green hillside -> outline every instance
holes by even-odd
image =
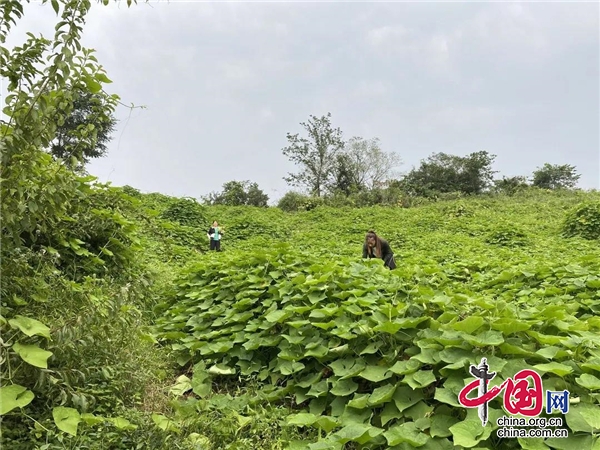
[[[161,344],[170,344],[186,378],[178,378],[180,393],[187,390],[186,406],[210,410],[226,404],[241,423],[254,423],[256,405],[278,405],[280,431],[267,442],[246,437],[247,445],[230,438],[234,448],[279,447],[314,448],[563,448],[564,443],[592,448],[595,441],[585,417],[597,416],[599,352],[597,346],[600,276],[598,241],[565,238],[562,234],[566,213],[581,201],[597,200],[597,194],[531,192],[518,197],[495,197],[442,202],[411,209],[378,207],[357,209],[319,208],[289,215],[276,209],[204,208],[207,223],[217,218],[227,231],[222,254],[204,254],[178,279],[177,292],[161,305],[154,329]],[[546,389],[567,390],[581,402],[572,407],[567,419],[572,438],[548,440],[545,447],[537,440],[497,439],[495,422],[482,429],[475,410],[461,408],[456,398],[469,377],[468,364],[478,364],[482,356],[506,378],[527,367],[540,371]],[[400,266],[390,274],[379,262],[362,262],[360,257],[364,234],[372,228],[390,241]],[[491,422],[503,415],[499,398],[490,409]],[[215,446],[214,430],[196,429]]]
[[[300,124],[308,137],[289,131],[283,153],[298,169],[283,179],[311,195],[288,191],[276,207],[267,207],[268,197],[254,181],[229,181],[200,201],[102,184],[87,173],[90,160],[104,155],[117,122],[113,113],[129,101],[106,91],[112,81],[91,50],[82,46],[82,34],[93,2],[86,0],[41,0],[57,14],[52,38],[27,32],[21,45],[7,47],[29,1],[0,1],[0,74],[7,88],[0,123],[0,448],[14,450],[160,450],[351,449],[436,450],[457,449],[600,450],[600,193],[576,189],[579,178],[575,166],[546,164],[531,174],[498,178],[492,164],[496,156],[482,150],[461,156],[435,152],[399,179],[394,171],[401,162],[398,154],[381,150],[378,138],[344,140],[328,114]],[[397,268],[388,271],[381,260],[361,258],[366,231],[375,230],[394,249]],[[224,227],[222,252],[210,252],[207,231],[215,219]],[[188,166],[174,139],[159,150]],[[227,147],[202,144],[202,133],[193,128],[194,146],[220,152]],[[153,153],[141,143],[135,144],[139,162]],[[233,121],[227,132],[241,136]],[[536,419],[526,427],[515,419]]]
[[[45,215],[34,240],[22,235],[20,247],[4,246],[2,298],[3,371],[2,376],[2,441],[5,448],[68,448],[113,449],[398,448],[591,448],[598,443],[600,288],[600,248],[593,234],[597,227],[598,192],[526,190],[513,196],[493,195],[434,202],[417,207],[336,208],[323,206],[290,214],[275,208],[204,206],[192,200],[90,184],[90,179],[78,178],[83,194],[67,206],[66,215]],[[489,403],[490,422],[483,428],[475,410],[458,405],[459,390],[472,380],[468,365],[478,364],[484,356],[499,383],[528,367],[541,373],[545,389],[569,390],[572,403],[566,417],[567,439],[498,439],[496,421],[502,413],[502,393]],[[372,228],[391,243],[399,267],[389,272],[379,260],[361,260],[365,232]],[[215,219],[226,229],[221,252],[209,252],[206,230]]]

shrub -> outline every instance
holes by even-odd
[[[473,208],[469,205],[469,206],[463,201],[459,201],[443,208],[443,210],[447,215],[455,217],[461,217],[465,216],[468,217],[472,217],[474,214]]]
[[[313,197],[290,191],[286,193],[279,201],[277,207],[287,212],[305,211],[309,211],[324,204],[324,200],[319,197]]]
[[[126,185],[121,188],[124,193],[132,197],[141,198],[142,196],[141,191],[128,185]]]
[[[526,244],[527,235],[522,231],[509,224],[499,225],[498,228],[489,233],[485,241],[485,242],[489,244],[508,247],[517,246],[522,246]]]
[[[563,226],[563,234],[568,237],[579,236],[591,240],[600,239],[600,202],[583,202],[578,205],[570,212],[566,216]]]
[[[176,200],[165,209],[161,215],[161,218],[187,226],[196,227],[206,222],[206,216],[204,207],[198,203],[195,199],[187,198],[182,198]]]
[[[283,232],[275,225],[267,221],[261,220],[251,216],[246,217],[242,217],[231,222],[234,222],[226,228],[226,241],[243,240],[247,240],[254,237],[263,236],[269,238],[281,238],[285,236],[285,232]]]
[[[306,196],[296,192],[288,191],[278,202],[277,207],[287,212],[293,212],[298,211],[301,203],[306,197]]]

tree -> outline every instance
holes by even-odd
[[[62,6],[61,20],[56,26],[56,33],[53,41],[28,33],[26,41],[10,50],[2,46],[0,50],[0,75],[7,80],[4,113],[7,120],[0,120],[0,178],[2,182],[2,214],[3,224],[2,245],[4,249],[9,234],[13,244],[19,245],[22,233],[37,235],[56,226],[54,219],[64,214],[69,201],[66,193],[62,193],[57,186],[62,186],[62,180],[68,180],[70,175],[48,169],[49,155],[41,150],[48,149],[55,138],[58,127],[66,122],[73,109],[73,90],[87,90],[93,94],[103,95],[106,115],[112,115],[118,101],[118,96],[105,94],[101,85],[111,82],[91,50],[83,48],[80,43],[85,17],[91,6],[90,2],[59,1],[51,2],[57,13]],[[12,25],[23,16],[23,4],[19,1],[8,0],[1,3],[0,43],[4,43]],[[46,179],[41,188],[24,180],[41,180],[43,176],[53,177],[52,181]],[[81,130],[81,137],[91,133],[88,128]],[[51,182],[54,193],[46,189]]]
[[[436,153],[421,162],[420,167],[409,172],[402,181],[403,189],[411,194],[421,196],[430,196],[438,193],[459,192],[467,194],[480,194],[491,184],[494,172],[491,167],[496,156],[484,151],[472,153],[464,157],[442,153]]]
[[[374,138],[367,140],[360,137],[353,137],[346,145],[344,150],[349,165],[349,169],[352,175],[352,182],[354,186],[371,189],[380,187],[394,176],[393,170],[401,164],[401,158],[394,152],[386,152],[382,151],[378,138]]]
[[[328,189],[332,194],[340,193],[346,196],[348,196],[354,192],[361,190],[362,186],[356,183],[354,172],[352,166],[352,162],[347,154],[341,153],[336,156],[336,163]]]
[[[543,167],[535,171],[534,170],[532,184],[537,187],[547,189],[569,189],[575,187],[580,177],[576,172],[575,166],[566,164],[564,165],[553,165],[545,163]]]
[[[509,195],[513,195],[518,191],[528,187],[527,178],[524,176],[517,176],[509,177],[503,176],[502,179],[494,180],[494,190],[498,193],[503,193]]]
[[[337,156],[344,147],[341,129],[331,127],[331,112],[320,118],[311,115],[307,123],[300,123],[305,129],[308,135],[306,139],[298,135],[287,134],[288,146],[282,149],[283,154],[300,167],[300,172],[295,174],[290,173],[284,180],[291,185],[307,188],[311,194],[318,197],[322,196],[327,186],[331,184],[337,165]]]
[[[462,166],[459,175],[460,185],[461,191],[467,194],[479,194],[483,192],[492,184],[493,176],[496,172],[491,169],[496,156],[492,155],[485,151],[471,153],[471,154],[461,159]]]
[[[55,138],[50,146],[50,153],[56,158],[63,159],[67,165],[71,165],[71,155],[84,164],[93,158],[104,156],[106,152],[106,144],[112,139],[111,134],[114,130],[117,121],[110,110],[106,108],[106,101],[102,95],[94,94],[86,90],[69,87],[73,94],[72,111],[67,116],[63,123],[58,125]]]
[[[257,183],[250,183],[247,188],[247,205],[250,206],[263,207],[267,207],[269,198],[267,194],[266,194],[259,188]]]
[[[257,183],[248,181],[230,181],[223,184],[223,188],[222,192],[211,193],[205,200],[210,204],[216,205],[239,206],[250,206],[267,207],[269,197],[259,188]]]

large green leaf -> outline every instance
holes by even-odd
[[[591,391],[600,390],[600,379],[593,375],[589,374],[583,374],[575,380],[579,385]]]
[[[318,418],[318,416],[314,414],[306,413],[299,413],[288,416],[286,421],[289,425],[304,426],[309,426],[316,422]]]
[[[470,316],[463,320],[452,325],[452,328],[455,330],[464,332],[468,334],[471,334],[479,328],[484,325],[485,321],[482,316]]]
[[[208,369],[208,373],[218,375],[234,375],[237,373],[236,372],[235,368],[230,367],[224,364],[216,364]]]
[[[192,389],[191,381],[186,375],[181,375],[176,379],[176,384],[172,386],[169,390],[170,393],[178,397],[183,395],[186,392]]]
[[[393,396],[393,399],[399,411],[403,411],[408,408],[414,405],[424,398],[421,390],[416,390],[403,386],[399,386],[396,390]]]
[[[466,420],[452,425],[449,429],[453,437],[453,441],[455,445],[470,448],[475,447],[480,442],[487,439],[491,433],[491,428],[487,427],[483,428],[481,422],[474,420]]]
[[[549,438],[545,440],[545,444],[549,446],[550,448],[558,450],[588,449],[592,450],[596,450],[594,442],[594,438],[590,435],[570,435],[565,438]]]
[[[408,359],[410,360],[398,361],[388,370],[394,373],[399,375],[403,375],[407,374],[412,373],[418,370],[422,363],[414,359]]]
[[[458,395],[449,389],[445,388],[436,388],[434,396],[435,400],[439,401],[439,402],[443,403],[457,407],[462,407],[458,401]]]
[[[588,425],[595,431],[592,432],[597,433],[600,429],[600,412],[597,407],[594,409],[586,409],[579,412]]]
[[[30,337],[36,335],[42,336],[50,339],[50,329],[45,325],[41,322],[35,319],[30,318],[19,315],[16,315],[15,318],[8,320],[9,324],[14,328],[17,328],[25,334]]]
[[[372,382],[379,382],[384,380],[392,376],[392,374],[387,367],[369,365],[357,375]]]
[[[292,313],[290,311],[282,310],[274,310],[265,316],[265,319],[269,322],[281,322],[290,317]]]
[[[385,438],[390,446],[395,446],[405,442],[414,447],[419,447],[424,445],[428,441],[429,437],[418,430],[414,422],[408,422],[391,427],[384,433]]]
[[[340,425],[340,421],[336,418],[328,416],[319,416],[315,422],[315,424],[326,432],[328,433],[339,426]]]
[[[357,423],[352,423],[345,426],[334,434],[339,442],[343,444],[350,441],[361,443],[365,443],[383,432],[383,430],[369,425]]]
[[[347,396],[352,394],[358,389],[359,385],[350,379],[343,380],[338,380],[334,382],[332,387],[330,391],[333,395],[340,396]]]
[[[435,437],[448,437],[452,435],[452,434],[449,428],[460,421],[456,418],[451,416],[439,414],[434,414],[431,418],[430,436]]]
[[[21,408],[28,405],[34,398],[34,393],[22,386],[17,384],[12,384],[10,385],[0,387],[0,415],[5,414],[16,408]]]
[[[173,432],[178,433],[180,430],[175,421],[161,414],[152,414],[151,418],[157,427],[164,431],[169,432]]]
[[[138,428],[138,426],[134,424],[133,424],[128,420],[124,418],[120,417],[116,417],[114,418],[106,419],[111,422],[116,428],[126,430],[134,430]]]
[[[77,432],[78,425],[81,421],[81,417],[78,411],[72,408],[59,406],[54,408],[52,412],[53,418],[56,425],[59,429],[71,435],[76,436]]]
[[[491,346],[497,346],[503,343],[504,339],[501,332],[496,331],[486,331],[474,336],[468,334],[464,334],[464,339],[471,344],[478,347]]]
[[[343,359],[338,359],[334,361],[329,364],[335,375],[341,378],[355,376],[359,374],[365,367],[365,363],[361,360],[357,360],[350,358],[345,358]]]
[[[540,364],[533,366],[534,370],[545,373],[553,373],[562,377],[569,374],[573,371],[573,368],[564,364],[559,363],[555,362],[552,362],[547,364]]]
[[[423,370],[406,375],[402,381],[407,384],[414,389],[423,388],[435,382],[436,380],[432,370]]]
[[[24,344],[17,342],[12,347],[15,352],[26,362],[36,367],[43,368],[47,368],[47,360],[53,353],[49,351],[44,350],[40,348],[36,345]]]
[[[387,384],[377,388],[373,390],[373,393],[369,397],[368,404],[371,406],[375,406],[386,403],[391,400],[396,390],[396,385],[392,384]]]

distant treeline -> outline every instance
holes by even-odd
[[[281,151],[298,167],[298,172],[288,174],[284,179],[290,186],[299,189],[285,194],[278,202],[278,207],[289,211],[312,208],[320,204],[328,204],[334,206],[366,206],[378,204],[390,204],[408,207],[425,199],[429,201],[447,197],[455,197],[463,195],[498,194],[512,195],[521,190],[533,187],[543,189],[574,189],[580,176],[575,167],[569,164],[559,165],[545,164],[529,176],[498,177],[492,166],[497,156],[484,151],[474,152],[464,157],[441,152],[433,154],[421,161],[419,166],[400,176],[397,170],[401,163],[398,153],[382,151],[378,138],[366,139],[356,136],[344,142],[341,129],[331,127],[331,113],[319,118],[311,115],[307,123],[301,123],[308,137],[302,137],[298,134],[287,134],[289,145]],[[214,192],[203,198],[205,204],[234,206],[245,205],[263,207],[268,205],[269,198],[254,181],[230,181],[224,184],[222,192]]]

